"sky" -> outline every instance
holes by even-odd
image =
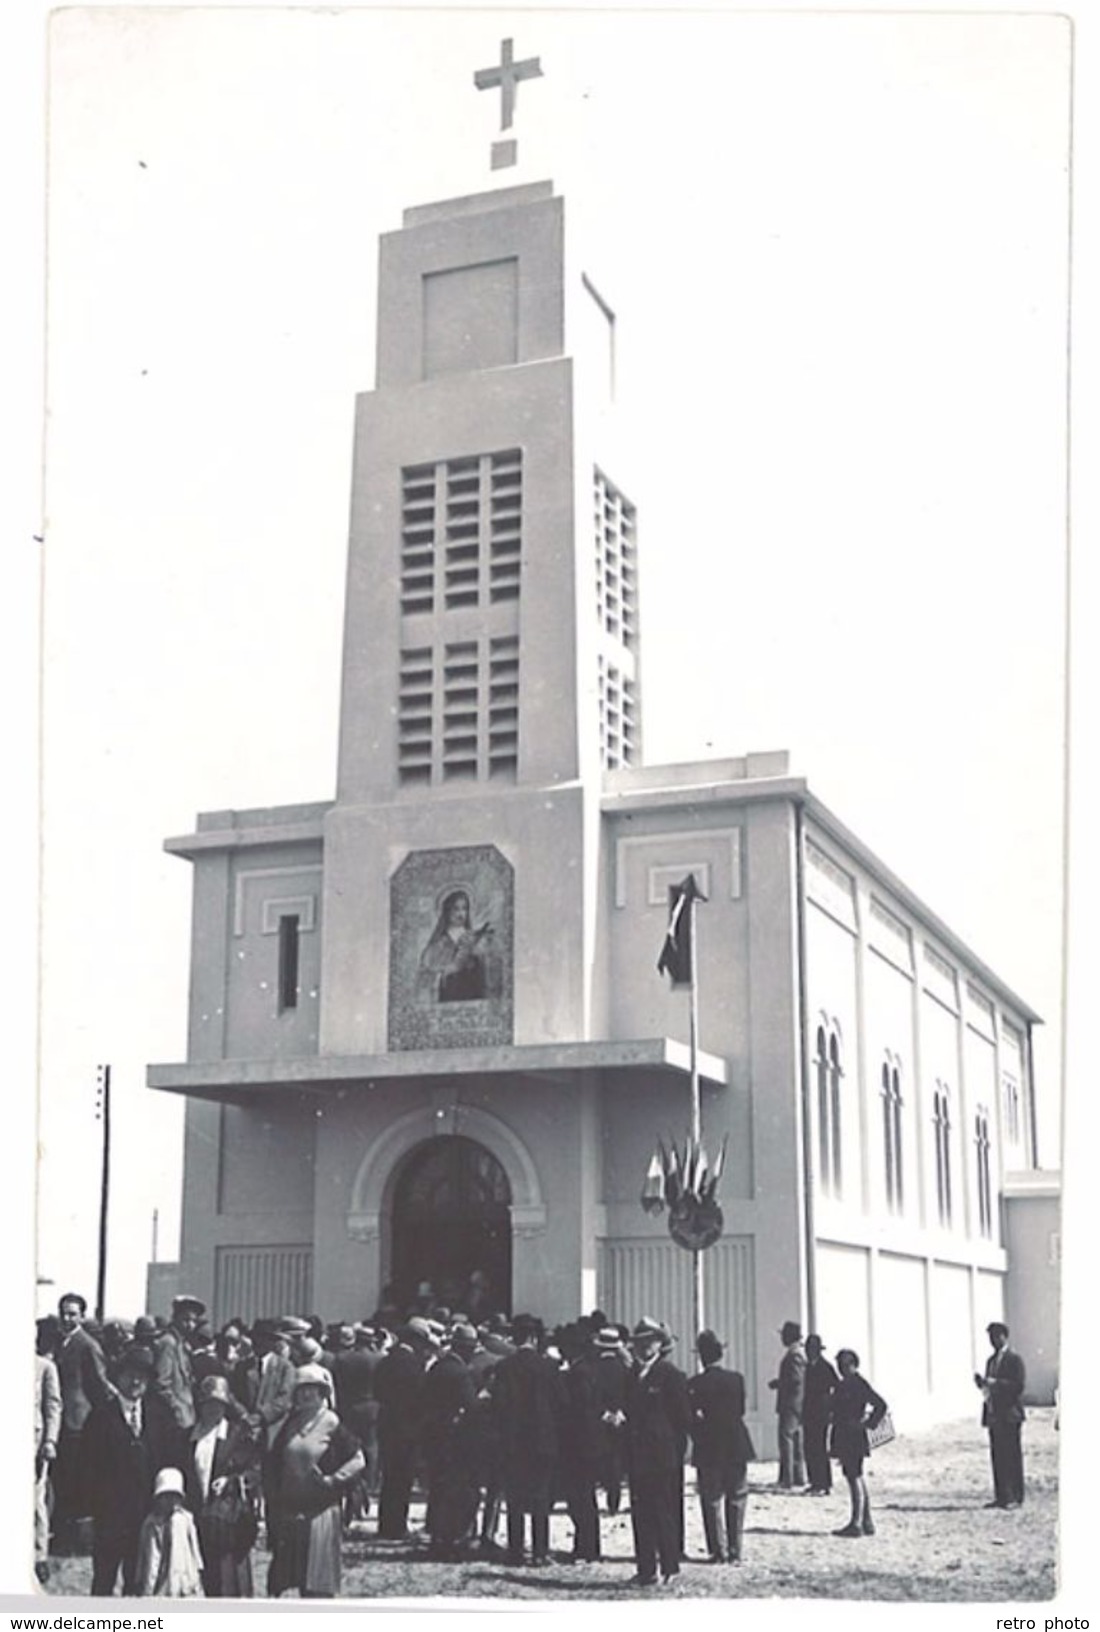
[[[655,763],[787,747],[795,770],[1047,1020],[1040,1047],[1046,1161],[1056,1163],[1063,733],[1068,31],[1055,17],[420,14],[74,10],[54,14],[51,42],[43,734],[42,1273],[89,1286],[95,1271],[95,1065],[112,1063],[116,1165],[107,1303],[135,1308],[144,1256],[175,1256],[182,1106],[143,1089],[144,1064],[184,1057],[190,869],[160,852],[162,837],[191,830],[196,811],[326,798],[333,792],[353,399],[372,384],[376,240],[406,205],[486,187],[498,102],[471,85],[508,34],[545,72],[518,92],[519,180],[551,174],[592,253],[587,267],[617,312],[618,392],[638,454],[646,756]]]
[[[653,763],[784,748],[818,794],[1039,1012],[1040,1158],[1057,1166],[1060,1140],[1067,448],[1066,395],[1070,31],[1043,13],[302,10],[161,9],[57,11],[50,37],[42,611],[40,994],[37,1002],[39,1265],[45,1302],[70,1285],[94,1292],[99,1127],[94,1114],[96,1065],[111,1061],[116,1102],[108,1312],[139,1309],[156,1211],[160,1257],[176,1254],[182,1104],[144,1089],[145,1064],[184,1058],[191,872],[160,843],[191,828],[198,810],[330,798],[334,778],[353,395],[372,386],[376,238],[410,205],[486,187],[497,100],[471,85],[508,35],[545,73],[519,90],[520,181],[550,175],[590,237],[594,279],[618,313],[619,393],[638,453],[646,756]],[[19,558],[33,628],[38,586]],[[14,751],[35,753],[24,721]]]

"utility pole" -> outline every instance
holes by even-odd
[[[97,1321],[102,1322],[105,1315],[105,1295],[107,1252],[107,1234],[110,1170],[110,1098],[111,1066],[107,1064],[97,1068],[97,1114],[101,1117],[103,1129],[100,1203],[98,1271],[95,1309]]]

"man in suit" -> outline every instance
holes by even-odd
[[[832,1398],[839,1381],[836,1371],[825,1357],[821,1336],[811,1333],[806,1337],[805,1348],[807,1362],[804,1383],[804,1401],[802,1425],[805,1460],[810,1494],[816,1496],[828,1495],[832,1488],[832,1473],[827,1441]]]
[[[93,1409],[109,1400],[114,1392],[107,1375],[106,1362],[100,1345],[84,1328],[87,1301],[78,1293],[64,1294],[58,1305],[58,1337],[54,1355],[62,1395],[62,1421],[54,1472],[54,1552],[70,1553],[76,1545],[76,1521],[89,1513],[84,1477],[83,1430]]]
[[[802,1343],[801,1325],[794,1321],[786,1321],[779,1332],[784,1349],[777,1377],[769,1382],[769,1388],[775,1391],[778,1420],[779,1468],[778,1489],[793,1492],[806,1484],[803,1448],[803,1420],[806,1358]]]
[[[48,1553],[51,1492],[50,1469],[55,1460],[61,1428],[62,1406],[60,1384],[55,1363],[51,1356],[43,1351],[48,1338],[39,1322],[35,1367],[34,1417],[35,1437],[34,1541],[35,1549],[35,1575],[40,1584],[45,1584],[49,1577]]]
[[[684,1451],[692,1423],[685,1375],[661,1353],[670,1339],[666,1326],[643,1316],[630,1336],[633,1362],[628,1378],[624,1413],[627,1456],[638,1585],[656,1584],[658,1565],[666,1583],[680,1573],[682,1517],[682,1475]]]
[[[1026,1371],[1022,1357],[1008,1346],[1009,1328],[1003,1322],[993,1322],[986,1328],[992,1347],[984,1375],[975,1372],[974,1381],[983,1394],[982,1425],[988,1429],[995,1498],[986,1506],[1010,1509],[1020,1508],[1024,1499],[1024,1481],[1021,1434],[1025,1414],[1022,1401],[1026,1380]]]
[[[581,1562],[595,1562],[601,1558],[600,1520],[596,1496],[596,1486],[601,1468],[602,1437],[604,1432],[598,1382],[600,1363],[593,1351],[591,1333],[580,1322],[560,1330],[559,1345],[568,1369],[564,1373],[564,1412],[559,1470],[574,1531],[572,1559]]]
[[[374,1393],[379,1406],[378,1441],[381,1460],[378,1535],[380,1540],[406,1540],[408,1515],[420,1436],[420,1419],[425,1371],[435,1347],[430,1327],[422,1317],[413,1317],[398,1329],[396,1344],[380,1361],[374,1375]]]
[[[687,1384],[692,1414],[691,1426],[700,1505],[710,1562],[740,1564],[748,1489],[747,1468],[756,1453],[744,1421],[745,1391],[743,1375],[720,1364],[724,1345],[710,1329],[699,1332],[696,1349],[704,1369]]]
[[[425,1373],[421,1401],[420,1426],[428,1487],[426,1527],[431,1539],[430,1557],[447,1561],[458,1558],[473,1528],[479,1497],[463,1442],[465,1418],[474,1406],[477,1388],[468,1362],[477,1344],[477,1331],[466,1322],[458,1322],[452,1327],[448,1347]]]
[[[196,1421],[194,1390],[195,1379],[191,1355],[191,1341],[205,1317],[205,1305],[196,1297],[182,1295],[173,1299],[170,1325],[157,1340],[154,1349],[155,1372],[151,1390],[167,1407],[178,1427],[187,1433]]]
[[[620,1424],[625,1420],[625,1404],[627,1384],[631,1361],[625,1345],[628,1331],[605,1323],[595,1331],[592,1343],[596,1361],[594,1378],[600,1418],[598,1482],[603,1486],[607,1512],[613,1515],[619,1512],[625,1469],[625,1442]]]
[[[549,1522],[553,1476],[560,1449],[560,1427],[564,1409],[563,1376],[556,1362],[541,1352],[542,1324],[535,1316],[519,1315],[511,1325],[515,1351],[500,1360],[493,1374],[492,1411],[497,1436],[507,1513],[507,1561],[515,1566],[524,1562],[525,1516],[531,1514],[532,1563],[538,1567],[549,1563]]]
[[[92,1595],[111,1596],[121,1567],[123,1596],[133,1595],[141,1524],[151,1505],[156,1474],[165,1466],[184,1467],[185,1439],[162,1400],[148,1390],[154,1367],[145,1348],[133,1345],[118,1360],[116,1370],[117,1394],[92,1409],[83,1432],[89,1502],[94,1525]]]

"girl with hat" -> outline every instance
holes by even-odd
[[[332,1407],[331,1383],[326,1368],[314,1363],[299,1366],[295,1374],[292,1411],[275,1438],[265,1473],[265,1496],[272,1555],[267,1591],[272,1598],[296,1587],[301,1597],[335,1597],[339,1594],[341,1563],[341,1505],[349,1486],[364,1472],[365,1460],[359,1442],[344,1428]]]
[[[154,1486],[152,1508],[143,1521],[139,1538],[136,1595],[181,1598],[202,1596],[202,1556],[193,1518],[184,1503],[184,1475],[178,1467],[166,1467],[157,1474]]]

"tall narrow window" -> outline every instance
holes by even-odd
[[[975,1119],[975,1149],[979,1230],[984,1237],[992,1236],[992,1221],[993,1217],[990,1154],[991,1146],[988,1111],[983,1107],[979,1107]]]
[[[840,1043],[837,1031],[831,1027],[819,1026],[817,1030],[815,1068],[816,1072],[819,1169],[819,1178],[823,1194],[839,1198],[842,1192],[841,1117],[841,1080]]]
[[[297,1007],[299,978],[299,915],[281,915],[279,919],[278,944],[278,972],[277,993],[279,1013]]]
[[[893,1214],[903,1211],[904,1195],[904,1178],[902,1136],[902,1099],[900,1087],[900,1068],[892,1057],[888,1056],[882,1067],[881,1085],[885,1187],[887,1207]]]
[[[942,1225],[949,1226],[952,1220],[951,1128],[950,1101],[950,1091],[946,1084],[937,1080],[933,1101],[938,1216]]]

